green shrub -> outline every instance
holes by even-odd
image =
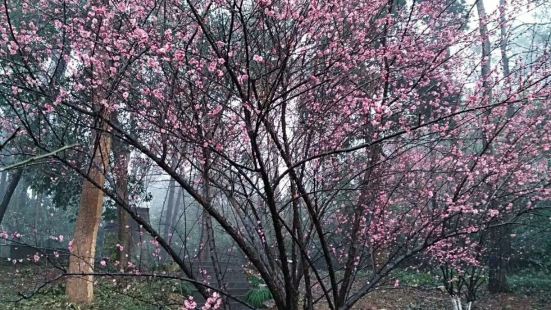
[[[544,273],[522,273],[520,274],[513,274],[508,277],[509,284],[513,292],[531,293],[544,292],[551,292],[551,275]]]
[[[246,298],[246,302],[252,306],[256,308],[263,308],[265,307],[264,303],[269,300],[273,299],[271,292],[267,287],[263,280],[259,277],[253,276],[249,278],[249,282],[252,287],[252,289],[247,293]]]

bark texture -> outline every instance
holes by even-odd
[[[67,281],[66,292],[70,302],[80,304],[88,304],[92,302],[93,298],[93,276],[89,274],[94,273],[94,267],[97,235],[99,227],[103,206],[104,194],[102,190],[105,182],[105,174],[108,168],[108,160],[111,147],[111,138],[109,134],[102,132],[98,132],[95,139],[95,145],[92,163],[88,175],[91,180],[84,180],[80,201],[80,207],[76,223],[72,244],[71,254],[69,262],[69,274],[87,274],[87,275],[77,275],[68,277]]]

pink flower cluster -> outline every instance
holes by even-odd
[[[210,297],[208,297],[205,303],[201,308],[201,310],[217,310],[222,308],[223,302],[221,297],[217,292],[213,292]],[[192,296],[189,296],[184,302],[184,304],[181,309],[184,310],[196,310],[198,305],[197,303]]]

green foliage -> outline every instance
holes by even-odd
[[[517,274],[511,275],[508,278],[509,284],[513,292],[519,292],[527,294],[539,293],[544,292],[551,292],[551,275],[546,273],[538,272],[540,273],[532,273],[528,272],[528,273]]]
[[[122,279],[116,282],[109,278],[101,278],[95,288],[95,296],[93,304],[86,306],[81,306],[69,303],[65,295],[65,288],[64,283],[55,284],[29,297],[18,302],[4,302],[0,308],[8,310],[63,309],[99,310],[106,309],[144,310],[151,309],[178,309],[191,291],[190,285],[181,281],[161,279],[156,280],[134,279]],[[14,296],[9,300],[15,300],[19,299]]]
[[[436,273],[419,271],[405,269],[401,269],[393,273],[394,277],[400,281],[401,285],[407,286],[418,287],[436,287],[440,285],[440,275]]]
[[[517,266],[512,266],[522,269],[533,269],[534,271],[551,273],[551,230],[549,227],[549,222],[551,218],[551,210],[542,210],[528,215],[524,219],[523,225],[517,226],[514,232],[514,238],[512,238],[513,256],[515,262]],[[551,207],[548,201],[543,207]]]
[[[265,308],[264,303],[269,300],[272,299],[272,295],[270,291],[267,287],[258,287],[252,289],[247,293],[246,298],[247,303],[248,303],[256,308]]]
[[[116,246],[118,242],[118,238],[116,234],[110,233],[106,233],[105,235],[105,239],[103,245],[103,258],[108,258],[112,261],[113,261],[117,260],[119,252]]]
[[[247,293],[246,298],[246,302],[256,308],[265,308],[264,303],[269,300],[273,299],[271,292],[267,287],[263,280],[259,277],[253,276],[249,278],[249,282],[252,287],[252,289]]]
[[[29,309],[66,309],[68,305],[66,298],[60,291],[61,289],[57,286],[50,289],[44,291],[29,298],[16,303],[7,302],[3,302],[3,309],[10,310]]]

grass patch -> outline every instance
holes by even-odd
[[[103,278],[97,280],[94,291],[94,302],[90,305],[84,306],[80,306],[69,303],[65,294],[65,287],[64,282],[51,285],[39,291],[28,298],[17,302],[9,302],[19,299],[15,294],[11,295],[9,299],[2,301],[2,309],[12,310],[19,309],[27,310],[36,309],[80,309],[84,310],[117,309],[139,310],[158,309],[179,309],[191,291],[189,285],[176,280],[128,278],[123,279]],[[32,287],[27,290],[31,291]]]
[[[437,287],[441,285],[440,275],[437,273],[420,271],[401,269],[393,273],[394,277],[399,280],[401,285],[415,287],[423,287],[432,288]]]
[[[547,292],[551,292],[551,275],[541,272],[537,273],[525,273],[509,275],[508,280],[510,287],[513,292],[518,292],[526,294],[533,294]]]

